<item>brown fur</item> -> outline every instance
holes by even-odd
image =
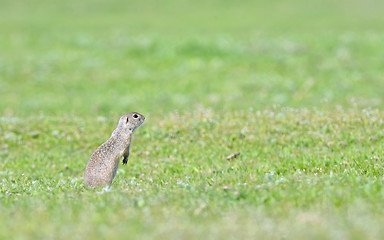
[[[144,116],[136,112],[132,112],[122,116],[119,121],[117,128],[113,131],[111,136],[107,141],[97,148],[95,152],[91,156],[86,166],[84,174],[84,182],[87,187],[95,187],[111,185],[117,171],[120,160],[123,156],[123,164],[127,163],[129,154],[129,150],[132,139],[133,132],[144,122],[145,118]]]

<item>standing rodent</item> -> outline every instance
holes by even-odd
[[[112,132],[111,136],[107,141],[97,148],[90,158],[86,166],[84,174],[84,182],[87,187],[94,187],[111,185],[117,171],[120,159],[123,157],[123,164],[126,164],[128,160],[130,146],[132,139],[133,132],[144,122],[145,118],[144,116],[136,112],[132,112],[122,116],[119,121],[117,128]]]

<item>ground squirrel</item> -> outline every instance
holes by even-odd
[[[122,116],[119,121],[117,128],[112,132],[111,136],[107,141],[97,148],[90,158],[86,166],[84,174],[84,182],[87,187],[110,186],[117,172],[120,159],[123,157],[123,164],[126,164],[128,160],[130,146],[132,139],[133,132],[144,122],[145,118],[144,116],[136,112],[132,112]]]

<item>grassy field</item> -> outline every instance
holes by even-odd
[[[0,0],[0,182],[0,239],[329,239],[381,239],[384,235],[384,166],[383,162],[384,152],[384,4],[379,1],[269,1],[156,1],[43,1],[31,0],[24,2]],[[82,176],[87,161],[92,152],[109,137],[121,115],[132,110],[146,115],[146,122],[137,130],[127,167],[121,165],[111,189],[88,189],[84,187]],[[240,151],[239,157],[227,160],[227,156]]]

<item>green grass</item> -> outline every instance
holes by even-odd
[[[382,76],[384,39],[383,29],[384,19],[377,11],[384,8],[381,3],[338,3],[336,7],[331,3],[318,6],[314,3],[298,2],[290,7],[283,3],[262,3],[246,2],[239,4],[217,2],[189,4],[185,2],[173,3],[169,2],[156,7],[152,2],[140,3],[113,1],[106,6],[104,2],[77,4],[71,1],[63,3],[30,1],[31,6],[11,2],[3,5],[7,7],[1,9],[0,25],[1,29],[0,48],[1,53],[0,84],[0,93],[3,99],[0,103],[0,114],[21,116],[41,114],[56,115],[73,114],[77,116],[121,114],[129,109],[139,108],[142,113],[161,114],[174,111],[189,112],[198,107],[211,108],[220,111],[255,108],[262,109],[267,106],[312,107],[327,109],[340,105],[344,106],[357,105],[361,108],[373,107],[383,109],[384,81]]]
[[[286,239],[381,239],[384,234],[383,190],[384,116],[384,30],[383,3],[379,1],[290,1],[196,1],[109,1],[30,1],[22,2],[1,0],[0,14],[0,239]],[[146,122],[137,130],[127,166],[121,166],[110,190],[84,188],[82,176],[87,161],[92,152],[109,137],[121,115],[132,110],[146,115]],[[240,152],[236,159],[226,160],[227,155]]]
[[[21,238],[27,234],[39,238],[52,236],[58,233],[62,239],[70,236],[119,238],[126,236],[179,239],[207,236],[211,238],[246,238],[250,237],[283,238],[306,238],[302,234],[317,238],[374,238],[383,234],[381,226],[383,219],[382,203],[384,199],[382,154],[384,150],[383,113],[378,111],[352,111],[324,112],[302,109],[273,109],[260,111],[236,111],[226,114],[210,111],[197,111],[186,115],[166,114],[164,118],[148,118],[147,123],[138,130],[132,149],[129,164],[120,168],[110,191],[84,189],[82,175],[86,160],[98,144],[108,137],[116,123],[112,120],[85,118],[60,119],[45,117],[29,118],[29,124],[21,125],[22,119],[1,119],[2,135],[1,139],[2,175],[1,207],[2,237],[9,238],[11,234]],[[238,151],[242,152],[238,158],[227,161],[226,156]]]

